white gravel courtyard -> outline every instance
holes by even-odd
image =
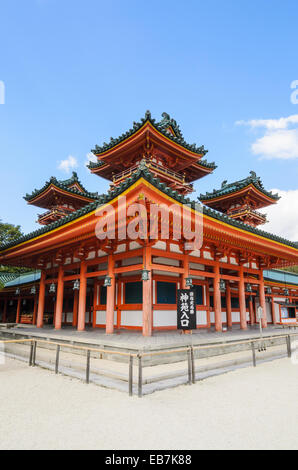
[[[290,359],[283,359],[260,365],[255,369],[251,368],[237,370],[221,376],[211,378],[191,386],[186,385],[152,394],[139,399],[117,391],[102,388],[92,384],[87,385],[79,381],[38,368],[29,368],[27,364],[7,358],[5,365],[0,365],[0,449],[129,449],[175,450],[183,449],[298,449],[298,405],[297,401],[298,379],[298,365],[293,365]]]

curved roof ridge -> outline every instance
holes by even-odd
[[[228,184],[227,180],[223,181],[220,189],[214,189],[213,192],[206,192],[206,194],[200,194],[199,199],[203,201],[211,200],[222,196],[231,194],[243,189],[251,184],[253,184],[257,190],[261,191],[266,196],[277,201],[281,197],[277,194],[273,194],[272,191],[267,191],[264,187],[263,183],[260,177],[258,177],[254,171],[251,171],[249,176],[241,180],[236,181]]]
[[[140,164],[138,169],[128,178],[117,187],[109,191],[109,195],[105,194],[99,195],[95,201],[91,202],[80,209],[50,224],[21,237],[17,240],[11,243],[0,246],[0,252],[41,235],[66,224],[71,221],[76,219],[95,210],[99,204],[105,204],[112,200],[119,195],[142,177],[158,189],[178,202],[185,204],[190,204],[194,210],[199,202],[193,201],[167,186],[166,184],[152,174],[148,168],[144,165]],[[298,242],[293,242],[284,238],[250,226],[240,221],[231,218],[227,215],[203,205],[203,213],[210,217],[221,221],[235,227],[294,248],[298,249]]]
[[[28,202],[34,199],[41,194],[52,185],[54,185],[59,188],[70,193],[70,194],[79,195],[87,197],[91,199],[95,199],[98,197],[98,193],[95,192],[93,193],[86,190],[79,180],[76,172],[73,172],[72,177],[66,180],[59,180],[53,176],[47,181],[41,189],[36,189],[30,194],[27,193],[23,198]],[[82,192],[75,188],[70,188],[71,185],[77,183],[82,188],[83,192]]]
[[[109,144],[105,142],[100,146],[96,145],[94,149],[90,151],[96,155],[97,155],[111,149],[131,136],[144,126],[145,122],[150,122],[155,129],[174,142],[191,151],[200,155],[206,155],[208,151],[204,147],[203,145],[199,147],[195,144],[188,144],[183,137],[182,133],[179,126],[175,120],[171,118],[169,114],[165,113],[162,114],[163,119],[159,122],[152,118],[150,110],[146,110],[145,117],[138,122],[133,122],[133,127],[126,132],[121,135],[117,138],[111,137]],[[167,129],[172,126],[175,136]]]

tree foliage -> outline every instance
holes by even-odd
[[[0,218],[0,246],[9,243],[16,241],[23,235],[22,231],[20,226],[2,222]],[[30,271],[28,268],[17,267],[11,266],[5,266],[0,264],[0,276],[2,272],[11,272],[22,273]],[[0,280],[0,288],[4,287],[2,286]]]

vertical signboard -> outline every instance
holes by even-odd
[[[177,295],[177,330],[193,330],[197,328],[196,323],[196,295],[194,290],[179,289]]]

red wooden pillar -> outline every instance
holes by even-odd
[[[239,296],[240,316],[240,328],[244,330],[247,329],[246,311],[245,292],[244,271],[244,269],[242,265],[240,266],[239,275],[240,278],[239,283]]]
[[[72,325],[73,327],[77,327],[78,319],[78,307],[79,295],[79,291],[75,289],[74,294],[73,312],[73,318]]]
[[[143,249],[143,265],[144,269],[149,271],[149,280],[145,281],[145,280],[142,281],[143,287],[143,336],[152,336],[153,317],[152,313],[152,284],[151,261],[151,248],[146,245]]]
[[[250,295],[249,305],[250,321],[251,325],[254,325],[255,323],[255,316],[253,302],[252,298]]]
[[[8,299],[6,298],[4,302],[3,318],[2,320],[4,324],[5,322],[6,324],[7,316],[7,309]]]
[[[115,301],[115,286],[114,263],[114,258],[112,254],[108,254],[108,266],[107,275],[111,280],[111,285],[107,287],[107,294],[106,317],[106,334],[114,334],[114,323]]]
[[[85,331],[86,304],[87,282],[86,274],[87,270],[86,261],[82,259],[80,267],[80,285],[79,298],[78,315],[77,330],[80,331]]]
[[[263,271],[264,270],[260,269],[259,280],[260,278],[259,292],[260,300],[260,304],[263,310],[263,315],[262,324],[263,328],[267,328],[267,313],[266,309],[265,292],[264,284]]]
[[[220,282],[220,272],[219,261],[216,261],[215,267],[214,268],[214,272],[215,276],[213,280],[214,300],[215,325],[215,330],[219,332],[222,331],[222,320],[221,303]]]
[[[271,299],[271,308],[272,318],[273,324],[277,324],[275,310],[274,300],[274,296],[272,294]]]
[[[20,319],[21,307],[21,297],[19,297],[17,303],[16,321],[16,323],[20,323]]]
[[[227,322],[227,326],[228,328],[232,328],[233,323],[232,319],[231,302],[231,290],[229,281],[227,281],[226,284],[226,308]]]
[[[34,296],[34,301],[33,316],[33,322],[32,320],[33,325],[36,325],[37,315],[37,305],[38,307],[37,300],[37,295]]]
[[[55,317],[55,329],[57,330],[61,329],[62,323],[63,305],[64,283],[63,277],[64,275],[63,265],[59,265],[58,272],[57,296],[56,300]]]
[[[43,326],[44,305],[45,303],[45,288],[46,272],[42,270],[41,275],[39,293],[38,309],[37,316],[37,328],[42,328]]]

